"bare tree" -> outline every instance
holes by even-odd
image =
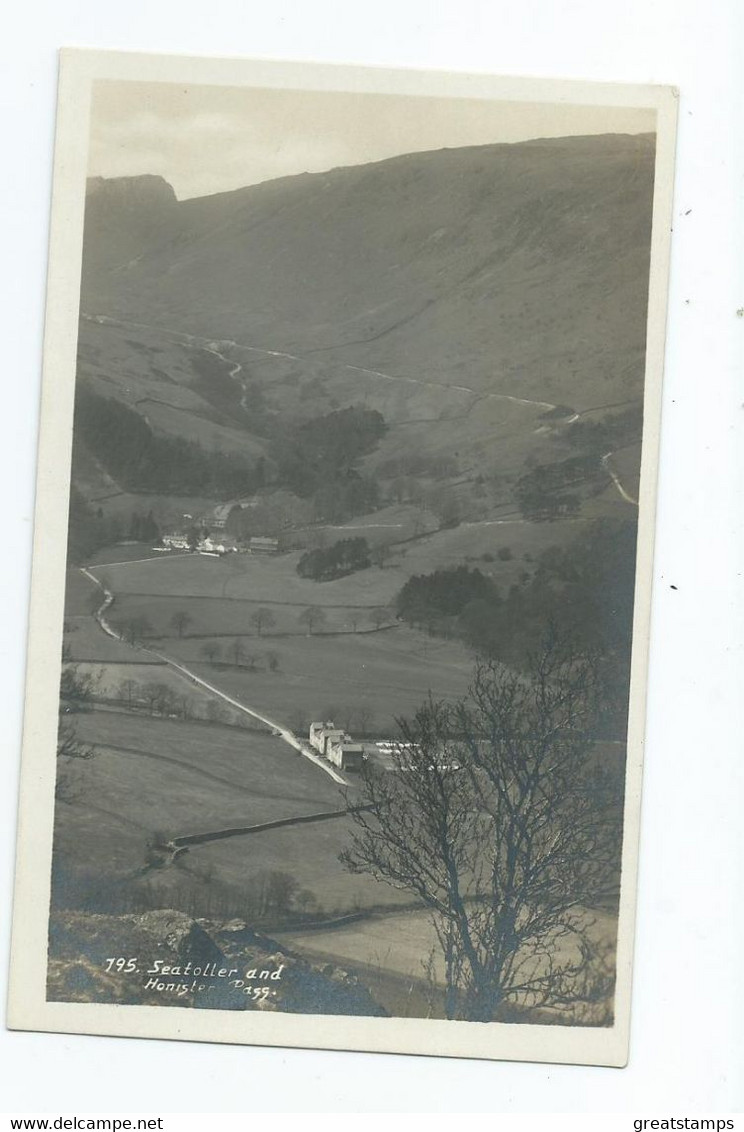
[[[290,718],[290,725],[295,735],[307,734],[307,729],[308,721],[306,713],[301,709],[297,708],[292,711]]]
[[[307,627],[309,634],[313,634],[316,628],[321,627],[326,623],[326,614],[319,606],[312,606],[305,609],[299,616],[299,621]]]
[[[270,629],[276,625],[276,619],[273,613],[270,609],[263,607],[259,607],[252,615],[250,619],[250,623],[256,630],[258,636],[261,636],[264,628]]]
[[[294,898],[300,890],[299,884],[295,877],[291,874],[277,870],[261,870],[250,878],[247,895],[251,897],[251,903],[258,915],[277,914],[285,914],[290,911]]]
[[[225,723],[228,719],[228,713],[224,704],[221,700],[211,699],[207,701],[205,712],[206,712],[206,717],[210,722],[217,723]]]
[[[193,619],[186,611],[178,610],[170,617],[169,625],[176,630],[179,638],[182,638],[186,629],[193,623]]]
[[[58,730],[57,749],[58,757],[81,759],[91,759],[95,752],[95,746],[81,741],[75,724],[70,719],[61,719]]]
[[[382,544],[375,548],[372,554],[372,560],[380,569],[384,569],[385,565],[390,559],[393,552],[392,547],[388,544]]]
[[[236,638],[231,645],[229,651],[235,665],[237,666],[241,665],[245,657],[245,651],[243,642],[240,638]]]
[[[60,702],[64,713],[86,712],[92,710],[94,697],[100,682],[100,673],[96,674],[80,670],[79,666],[74,664],[65,664],[62,669],[60,681]]]
[[[354,718],[359,728],[360,735],[366,735],[371,723],[373,716],[373,711],[368,703],[363,703],[357,706],[354,714]]]
[[[276,673],[280,671],[281,661],[279,654],[273,651],[270,651],[265,654],[268,667],[272,673]]]
[[[192,698],[187,694],[180,694],[175,699],[174,703],[181,718],[187,720],[193,718],[194,710],[194,706]]]
[[[81,673],[76,665],[63,667],[60,684],[59,718],[57,737],[57,771],[55,787],[55,797],[57,801],[71,803],[78,797],[79,787],[72,766],[72,760],[89,760],[95,753],[96,747],[81,739],[74,715],[92,710],[97,681],[91,674]]]
[[[140,643],[145,637],[152,635],[153,631],[152,623],[144,616],[138,616],[121,623],[120,628],[122,638],[132,644]]]
[[[220,646],[215,642],[207,642],[200,648],[200,655],[212,664],[220,657],[221,653]]]
[[[131,709],[135,695],[138,689],[138,685],[136,681],[128,677],[119,684],[118,691],[120,698],[126,702],[127,707]]]
[[[340,712],[337,711],[334,715],[328,718],[334,718],[338,725],[339,723],[345,732],[351,732],[355,716],[355,712],[353,707],[347,704],[343,708]]]
[[[55,801],[63,803],[73,803],[80,795],[82,787],[74,767],[77,760],[89,760],[96,754],[96,747],[81,740],[76,725],[67,717],[60,717],[57,739],[57,760],[55,790]]]
[[[174,697],[174,692],[168,685],[162,682],[143,685],[143,692],[144,698],[148,705],[151,714],[167,714],[173,705]]]
[[[390,620],[391,615],[389,610],[381,607],[376,607],[370,611],[370,618],[376,629],[380,629],[386,622]]]
[[[312,890],[304,888],[299,890],[294,897],[294,902],[301,914],[305,915],[309,915],[319,910],[319,903],[316,895]]]
[[[430,913],[439,948],[439,976],[447,1017],[483,1021],[509,1018],[510,1012],[540,1009],[563,1012],[563,1019],[606,1021],[613,979],[610,941],[599,937],[593,912],[619,882],[622,779],[602,772],[592,735],[600,707],[596,660],[576,653],[551,632],[525,673],[516,673],[492,662],[478,664],[468,698],[455,705],[428,700],[411,722],[401,722],[403,738],[389,773],[365,764],[362,774],[369,810],[355,810],[356,832],[342,860],[352,872],[365,872],[418,896]]]

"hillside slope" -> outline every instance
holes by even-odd
[[[82,302],[85,311],[293,354],[318,366],[357,365],[392,375],[545,400],[582,409],[639,396],[642,384],[654,149],[651,136],[611,135],[544,140],[405,155],[372,164],[286,178],[232,192],[178,202],[160,178],[129,178],[91,184],[86,215]]]

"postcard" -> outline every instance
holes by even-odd
[[[9,1017],[11,1029],[623,1066],[627,1059],[655,500],[677,101],[674,89],[274,62],[64,50],[61,57]]]

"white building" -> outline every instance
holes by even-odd
[[[189,546],[188,538],[185,534],[178,532],[174,532],[161,535],[161,540],[164,546],[171,549],[188,550]]]
[[[237,551],[237,546],[236,541],[232,536],[221,534],[212,534],[201,539],[198,545],[198,550],[204,553],[221,555]]]
[[[309,742],[313,748],[339,768],[352,771],[361,769],[364,758],[364,749],[362,744],[354,743],[351,737],[342,729],[336,728],[333,721],[311,723],[309,731]]]
[[[340,769],[350,771],[360,771],[364,760],[364,748],[362,744],[353,742],[348,734],[340,740],[332,741],[328,744],[327,755],[328,759]]]

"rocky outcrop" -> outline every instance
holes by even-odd
[[[136,176],[111,178],[97,177],[89,178],[86,183],[86,200],[89,204],[93,200],[106,203],[108,207],[132,208],[169,205],[177,202],[173,187],[160,175],[141,175]]]
[[[47,995],[51,1001],[143,1005],[161,1005],[208,1009],[248,1010],[252,1009],[304,1013],[355,1015],[385,1015],[353,972],[330,965],[318,968],[269,938],[255,933],[242,921],[195,920],[183,912],[166,909],[137,914],[100,915],[77,911],[56,911],[50,921]]]
[[[178,203],[172,186],[160,176],[144,175],[108,179],[100,177],[90,178],[86,185],[85,220],[85,238],[83,254],[83,271],[86,278],[96,278],[109,272],[129,274],[154,242],[173,240],[179,230],[177,217]]]

